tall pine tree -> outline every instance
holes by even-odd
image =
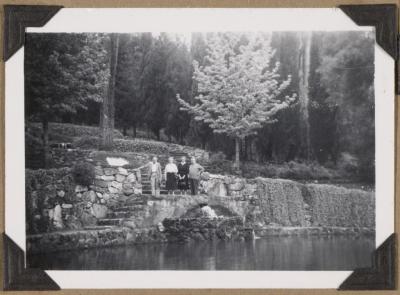
[[[108,84],[108,88],[107,95],[104,96],[101,112],[101,120],[102,140],[101,144],[103,149],[110,149],[113,144],[114,120],[114,113],[115,109],[114,100],[116,72],[118,60],[119,35],[115,33],[110,35],[110,72]]]
[[[104,94],[108,76],[107,59],[107,53],[104,47],[105,36],[100,34],[27,34],[25,48],[25,73],[26,115],[28,120],[41,122],[43,131],[43,145],[45,157],[45,166],[48,153],[48,126],[50,121],[59,121],[64,115],[76,114],[79,110],[87,108],[88,101],[100,102]]]

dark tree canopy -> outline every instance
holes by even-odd
[[[309,38],[302,32],[270,32],[270,46],[274,53],[271,57],[271,64],[279,63],[278,75],[284,79],[291,75],[290,83],[282,91],[282,96],[298,94],[295,100],[285,108],[275,113],[271,122],[259,125],[249,133],[242,133],[239,149],[241,159],[256,161],[260,163],[280,163],[294,161],[320,164],[350,171],[361,179],[374,181],[374,155],[375,151],[374,116],[374,35],[363,32],[313,32]],[[215,33],[194,33],[190,36],[170,33],[119,34],[118,52],[115,81],[115,127],[121,129],[126,136],[143,136],[196,146],[215,151],[223,151],[231,160],[235,155],[234,139],[225,134],[216,134],[211,122],[199,121],[181,109],[176,97],[177,92],[187,104],[195,105],[200,94],[207,95],[197,79],[192,78],[197,74],[193,62],[200,68],[207,66],[208,47]],[[44,130],[48,121],[66,122],[99,126],[101,104],[108,90],[110,53],[106,34],[28,34],[25,48],[26,96],[26,112],[28,120],[42,122]],[[236,53],[249,39],[244,34],[226,56],[225,62],[230,62],[229,54]]]

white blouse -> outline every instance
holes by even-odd
[[[178,171],[178,170],[177,166],[173,163],[168,163],[165,167],[165,173],[177,173]]]

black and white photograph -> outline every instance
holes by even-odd
[[[376,249],[378,196],[376,192],[377,174],[376,123],[377,51],[374,28],[325,30],[315,25],[313,29],[274,30],[267,26],[262,30],[174,30],[70,32],[28,32],[25,36],[23,56],[24,99],[25,205],[25,226],[26,266],[36,269],[67,271],[162,271],[230,271],[348,271],[372,266],[372,252]]]

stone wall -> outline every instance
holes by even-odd
[[[107,162],[107,158],[121,158],[127,161],[128,163],[127,167],[138,167],[143,165],[149,161],[149,155],[141,153],[133,152],[128,152],[120,153],[122,152],[102,151],[97,151],[82,149],[73,149],[55,148],[50,149],[49,166],[50,168],[54,168],[73,167],[75,164],[83,162],[88,162],[104,167],[109,166],[109,163]]]
[[[26,203],[27,231],[28,235],[72,230],[78,231],[106,225],[124,228],[128,231],[138,231],[156,227],[166,219],[174,219],[187,218],[189,212],[201,204],[207,204],[218,212],[222,212],[220,217],[240,217],[245,227],[254,229],[261,234],[271,234],[280,228],[309,228],[312,233],[315,228],[344,228],[353,232],[374,230],[375,218],[375,209],[374,192],[370,192],[331,185],[315,184],[303,184],[290,180],[258,178],[254,179],[243,179],[238,177],[217,175],[204,173],[201,183],[201,195],[194,197],[189,195],[163,196],[159,199],[155,199],[148,195],[143,195],[141,188],[141,172],[130,163],[143,164],[148,159],[139,154],[132,153],[124,157],[130,159],[129,164],[123,167],[111,167],[106,160],[119,155],[106,152],[92,152],[87,160],[95,166],[95,179],[93,184],[89,186],[76,185],[70,168],[39,170],[26,170]],[[61,227],[52,220],[57,202],[61,205],[62,216]],[[343,232],[341,229],[333,232]]]
[[[87,186],[76,185],[69,168],[42,170],[26,170],[27,232],[30,234],[69,229],[81,229],[90,226],[107,224],[102,219],[114,218],[112,225],[119,225],[137,229],[155,226],[167,218],[181,218],[190,210],[204,204],[225,209],[231,215],[242,217],[248,226],[255,228],[276,227],[333,227],[374,228],[375,220],[375,210],[374,193],[330,185],[310,184],[305,185],[289,180],[259,178],[251,180],[247,180],[236,177],[204,174],[201,183],[201,195],[195,197],[188,195],[165,196],[160,199],[155,199],[147,195],[142,195],[141,174],[139,169],[96,165],[95,170],[95,179],[93,185]],[[62,228],[55,226],[51,220],[57,201],[62,207]]]
[[[87,186],[77,185],[74,180],[70,168],[29,170],[26,170],[26,200],[27,232],[30,234],[72,229],[82,229],[88,226],[92,226],[97,224],[99,219],[105,218],[113,206],[121,199],[125,196],[133,197],[142,194],[141,183],[141,172],[137,169],[127,169],[120,167],[103,167],[99,165],[95,167],[95,179],[93,185]],[[61,207],[62,215],[62,221],[57,223],[52,219],[58,203]]]
[[[165,160],[170,155],[180,155],[195,156],[201,164],[207,164],[209,160],[209,152],[195,148],[183,146],[171,147],[165,147],[159,150],[158,151],[157,146],[149,148],[150,152],[145,152],[147,145],[141,144],[139,149],[130,149],[136,152],[124,151],[95,151],[90,149],[60,148],[51,148],[50,150],[47,167],[52,168],[72,167],[76,164],[82,162],[88,162],[97,163],[98,165],[107,166],[108,164],[106,158],[108,157],[123,158],[129,163],[127,167],[138,167],[143,165],[148,162],[153,155],[156,155]],[[36,169],[43,166],[33,164],[37,160],[38,154],[33,152],[28,153],[26,158],[27,164],[27,168],[32,169]],[[161,146],[165,145],[164,142]]]
[[[320,184],[309,184],[304,186],[303,194],[305,205],[308,209],[311,224],[315,226],[326,226],[324,225],[343,227],[362,227],[375,228],[375,197],[373,192],[369,192],[356,189],[347,189],[339,186]]]
[[[122,227],[120,228],[103,228],[69,231],[63,231],[40,234],[30,235],[27,238],[27,253],[31,254],[42,253],[47,253],[61,251],[65,251],[73,249],[83,249],[100,247],[115,246],[146,243],[160,243],[167,242],[166,235],[155,228],[137,229],[135,230]]]
[[[166,239],[170,242],[179,242],[202,241],[225,240],[249,240],[253,239],[253,229],[244,227],[243,219],[239,217],[230,217],[226,218],[192,218],[170,219],[164,219],[163,223],[162,223],[165,229]]]
[[[274,224],[286,226],[305,226],[310,225],[307,223],[306,212],[302,192],[302,186],[297,182],[286,180],[263,179],[259,178],[257,181],[257,193],[259,205],[261,210],[265,224]]]
[[[49,161],[52,168],[69,167],[71,167],[78,163],[89,160],[92,152],[90,150],[72,149],[57,148],[53,148],[51,149],[50,150],[50,157]]]
[[[334,185],[318,184],[302,184],[295,181],[280,179],[257,178],[253,180],[247,180],[236,177],[228,177],[219,175],[205,174],[201,183],[201,191],[210,196],[218,196],[227,197],[228,202],[226,206],[246,218],[246,222],[256,227],[275,226],[306,227],[313,226],[334,227],[375,228],[375,196],[374,192],[346,188]]]
[[[60,169],[51,169],[45,170],[41,169],[37,170],[31,170],[27,169],[25,172],[26,207],[26,223],[27,233],[29,234],[41,232],[47,232],[52,230],[52,225],[50,222],[50,215],[55,206],[56,200],[62,196],[64,203],[69,205],[76,202],[74,195],[74,181],[69,168],[62,168]],[[70,219],[70,207],[64,209],[64,216],[66,219]]]

